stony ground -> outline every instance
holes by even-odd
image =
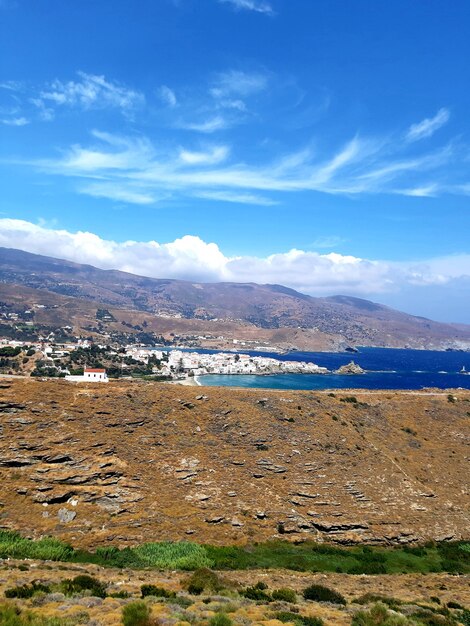
[[[353,614],[362,608],[353,601],[368,592],[396,598],[409,605],[421,604],[438,608],[451,600],[465,606],[470,606],[470,586],[468,577],[441,574],[384,576],[355,576],[340,574],[318,574],[300,573],[281,570],[257,570],[245,572],[227,572],[219,573],[230,589],[219,594],[204,593],[200,596],[192,596],[185,590],[190,573],[120,570],[89,565],[85,566],[28,561],[26,571],[17,568],[25,568],[25,561],[4,561],[0,566],[0,598],[7,589],[36,581],[52,585],[85,573],[105,583],[109,594],[126,591],[131,595],[128,599],[91,597],[85,593],[69,598],[60,593],[40,594],[28,600],[13,600],[9,602],[24,609],[29,609],[49,617],[71,618],[74,622],[94,626],[116,625],[121,623],[122,606],[139,598],[141,584],[153,584],[174,592],[185,600],[185,607],[170,599],[166,600],[148,599],[153,618],[158,618],[158,623],[167,626],[185,623],[205,623],[218,612],[227,612],[237,626],[260,624],[267,626],[281,626],[281,622],[274,620],[274,612],[298,610],[300,614],[321,617],[327,626],[349,626]],[[262,604],[241,597],[237,591],[258,581],[265,582],[270,590],[286,587],[298,592],[296,605],[283,602]],[[343,594],[348,602],[346,607],[303,601],[301,591],[313,583],[325,585]],[[436,598],[440,599],[441,605],[436,604]]]
[[[0,385],[0,525],[34,537],[49,533],[71,542],[74,546],[131,545],[148,541],[188,539],[219,544],[246,543],[280,537],[295,540],[384,543],[467,538],[470,526],[468,484],[470,391],[416,393],[347,391],[327,392],[269,391],[175,386],[140,382],[113,382],[102,386],[53,381],[2,379]]]

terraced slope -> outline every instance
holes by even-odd
[[[88,548],[108,543],[128,545],[150,540],[181,539],[224,544],[260,541],[275,537],[347,542],[398,543],[435,539],[468,538],[470,525],[467,472],[470,412],[470,392],[458,390],[449,398],[446,392],[297,392],[185,387],[138,382],[114,382],[101,386],[54,381],[1,379],[0,384],[0,476],[1,526],[34,536],[50,533]]]

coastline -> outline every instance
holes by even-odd
[[[181,385],[186,386],[202,386],[202,385],[199,381],[197,376],[193,376],[195,377],[189,377],[184,379],[171,381],[167,381],[171,384]]]

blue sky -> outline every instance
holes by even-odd
[[[419,2],[371,0],[72,0],[0,0],[0,165],[2,188],[0,207],[0,244],[154,276],[207,280],[247,280],[285,284],[314,295],[346,293],[390,304],[407,311],[447,321],[470,322],[468,299],[470,280],[469,228],[470,180],[469,76],[470,42],[470,4],[465,0]]]

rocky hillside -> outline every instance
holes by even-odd
[[[100,386],[54,381],[1,379],[0,419],[1,526],[33,536],[49,533],[79,545],[93,547],[111,542],[120,546],[156,540],[189,538],[200,543],[242,543],[277,538],[394,544],[437,539],[468,538],[470,525],[467,474],[470,392],[460,390],[449,396],[447,392],[288,392],[186,387],[139,382],[115,382]]]
[[[470,328],[439,323],[406,314],[366,300],[344,296],[325,298],[314,298],[279,285],[259,285],[252,283],[193,283],[184,281],[146,278],[118,271],[107,271],[88,266],[2,247],[0,251],[0,283],[18,285],[93,302],[97,305],[144,312],[160,319],[184,319],[226,324],[248,324],[253,327],[271,330],[283,329],[307,331],[329,337],[333,344],[338,336],[341,341],[352,344],[396,347],[463,348],[470,346]]]

